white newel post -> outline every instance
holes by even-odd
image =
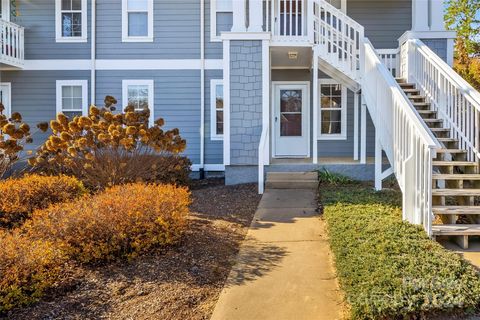
[[[249,24],[248,31],[251,32],[263,32],[263,0],[249,0]]]
[[[232,0],[233,16],[233,25],[231,31],[234,32],[245,32],[246,30],[246,0],[234,0],[233,2]]]

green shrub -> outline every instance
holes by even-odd
[[[324,212],[341,287],[345,292],[347,300],[351,307],[351,316],[355,319],[394,319],[408,317],[421,317],[437,313],[454,312],[467,312],[476,308],[480,302],[480,280],[474,268],[454,253],[448,251],[428,237],[421,227],[412,225],[401,220],[401,209],[390,204],[397,201],[383,192],[377,193],[358,185],[343,187],[322,185],[321,190],[325,202]],[[351,194],[338,199],[337,195],[346,191]]]
[[[324,169],[319,171],[319,178],[320,182],[334,184],[340,184],[353,182],[353,180],[343,175],[336,173],[334,173],[326,169]]]
[[[53,176],[27,175],[21,178],[10,178],[0,182],[0,224],[9,227],[13,226],[21,222],[27,217],[36,209],[43,209],[55,203],[72,200],[80,196],[85,193],[85,189],[80,181],[72,177],[64,176]]]
[[[0,230],[0,315],[15,307],[28,304],[37,301],[44,291],[49,287],[58,279],[64,259],[61,251],[50,242],[39,240],[33,241],[24,235],[17,232],[8,232]]]
[[[186,188],[169,185],[148,185],[140,183],[112,187],[96,195],[81,198],[76,201],[54,205],[44,210],[34,211],[32,219],[23,225],[23,230],[33,239],[38,239],[55,243],[63,250],[68,257],[84,263],[113,260],[120,258],[131,258],[148,251],[155,247],[174,243],[179,239],[186,227],[190,201],[190,194]]]

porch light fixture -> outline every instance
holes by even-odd
[[[290,51],[289,53],[288,51],[288,56],[290,60],[297,60],[298,58],[298,52],[296,51]]]

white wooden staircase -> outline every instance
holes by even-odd
[[[407,83],[405,79],[396,79],[425,123],[430,129],[442,146],[442,148],[437,150],[437,157],[433,160],[432,189],[432,211],[436,218],[432,226],[432,233],[434,237],[441,236],[452,236],[462,248],[467,248],[469,236],[480,235],[480,178],[478,162],[467,160],[468,151],[460,146],[459,139],[452,137],[452,129],[445,127],[445,121],[438,117],[438,111],[432,110],[432,105],[420,91],[416,88],[416,84]]]

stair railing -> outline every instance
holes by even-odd
[[[467,151],[467,160],[472,161],[479,161],[480,157],[480,93],[459,75],[444,61],[419,39],[409,39],[401,46],[402,58],[402,76],[412,82],[418,85],[420,90],[431,104],[433,110],[437,111],[439,118],[444,120],[445,127],[451,129],[451,137],[459,140],[459,148]]]
[[[320,58],[326,61],[349,76],[351,78],[359,82],[361,75],[361,60],[363,48],[362,41],[364,37],[364,28],[358,23],[340,10],[323,0],[313,0],[313,43],[317,45]]]
[[[11,65],[17,67],[22,67],[24,64],[24,28],[14,23],[0,19],[0,64],[6,64]]]
[[[436,155],[436,149],[440,146],[431,132],[421,120],[417,112],[412,104],[392,75],[379,58],[378,54],[367,38],[363,43],[365,47],[365,71],[362,80],[362,94],[367,106],[376,130],[376,136],[390,163],[402,191],[403,201],[403,218],[411,223],[423,225],[426,232],[431,236],[433,215],[432,210],[432,162]]]

